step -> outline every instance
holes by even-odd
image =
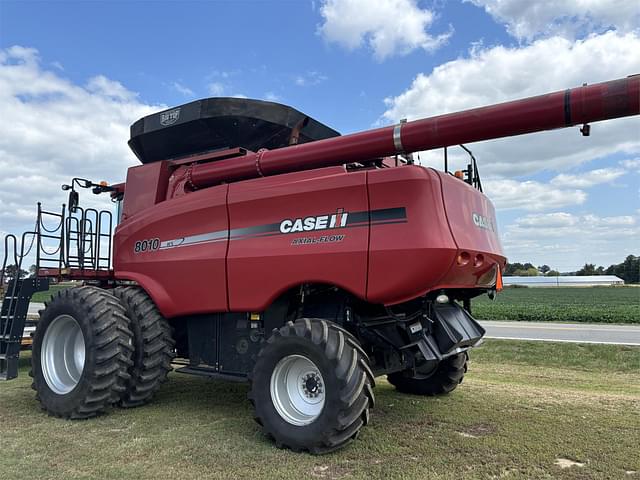
[[[18,373],[18,357],[16,356],[9,358],[6,357],[6,354],[0,354],[0,381],[6,381],[11,380],[17,377]]]
[[[217,371],[212,367],[192,366],[186,366],[175,370],[176,373],[179,373],[193,375],[207,377],[207,378],[231,381],[238,382],[247,382],[247,377],[243,375],[235,375],[231,374],[221,373]]]

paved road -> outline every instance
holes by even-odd
[[[487,331],[486,338],[495,338],[565,342],[584,343],[598,343],[636,345],[640,346],[640,325],[577,324],[564,324],[540,322],[480,321]],[[39,303],[31,303],[29,307],[29,318],[38,318],[38,310],[43,309],[45,304]]]
[[[579,324],[573,324],[538,322],[481,321],[480,322],[487,331],[486,338],[494,338],[528,340],[568,342],[577,343],[598,343],[632,345],[640,346],[640,325]]]
[[[28,318],[32,318],[36,319],[39,318],[38,311],[45,308],[44,303],[39,303],[31,302],[29,305],[28,314]]]

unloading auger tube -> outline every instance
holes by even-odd
[[[588,123],[640,114],[640,75],[633,75],[628,77],[474,109],[402,123],[396,125],[318,141],[271,150],[263,149],[255,153],[250,153],[243,157],[192,166],[188,173],[189,181],[194,188],[201,188],[217,184],[290,172],[358,162],[381,157],[445,147],[449,146],[579,125],[587,125],[583,132],[588,135]]]

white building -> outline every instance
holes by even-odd
[[[560,286],[564,287],[599,286],[623,285],[625,281],[614,275],[596,275],[594,276],[503,276],[503,282],[504,286],[519,285],[531,287],[547,287]]]

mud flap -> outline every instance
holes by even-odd
[[[457,304],[435,305],[433,337],[442,355],[445,356],[459,348],[471,347],[477,344],[485,334],[485,329],[465,310]]]
[[[433,367],[433,362],[437,363],[449,357],[465,352],[469,349],[480,344],[485,333],[485,329],[463,308],[456,303],[434,305],[430,318],[424,318],[422,322],[416,321],[410,324],[406,322],[402,324],[405,329],[410,341],[403,345],[393,344],[395,348],[403,354],[406,352],[411,356],[407,358],[402,357],[402,362],[390,366],[396,369],[385,368],[387,373],[413,367],[417,372],[425,366],[428,370]],[[387,342],[392,344],[388,337],[384,337]]]

